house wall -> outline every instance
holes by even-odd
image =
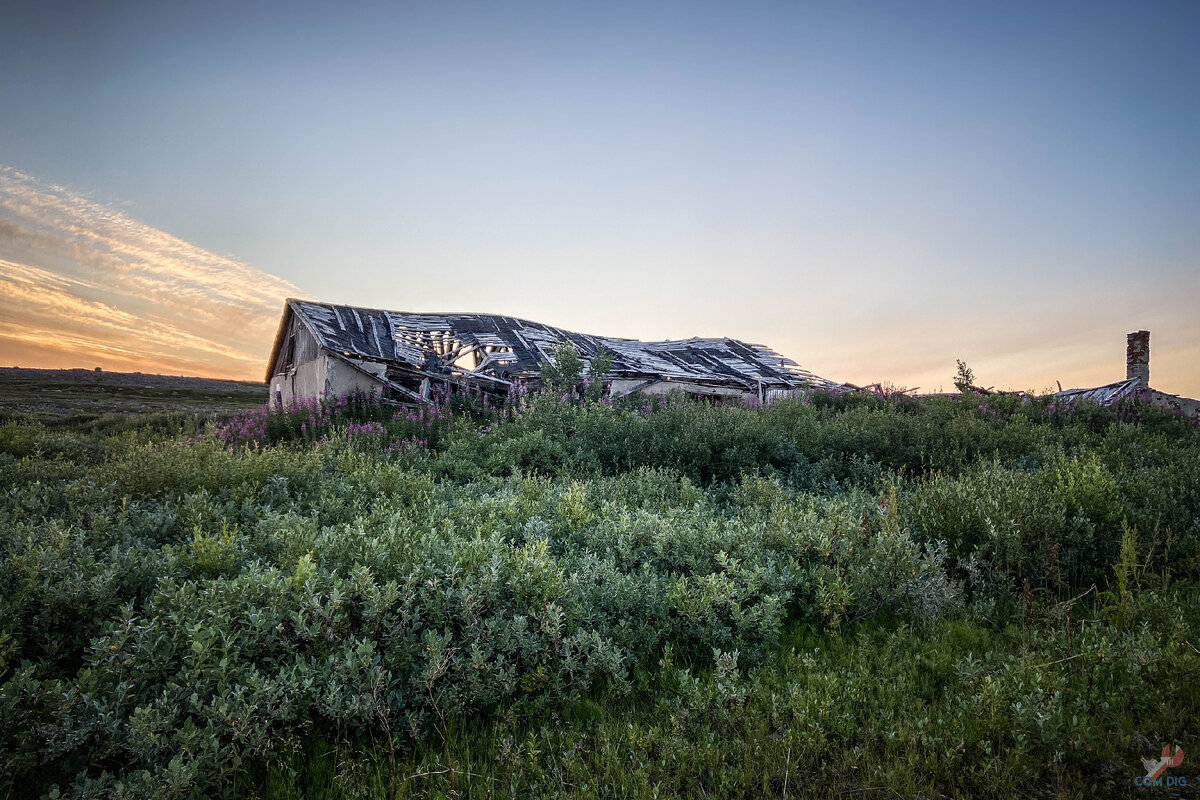
[[[766,402],[771,403],[788,398],[801,397],[811,394],[812,390],[805,388],[788,388],[784,389],[767,389],[764,393]]]
[[[1171,395],[1151,389],[1149,393],[1151,402],[1165,406],[1193,419],[1200,418],[1200,400]]]
[[[355,361],[360,370],[336,358],[326,357],[327,362],[325,393],[325,397],[335,397],[345,395],[353,392],[381,394],[385,385],[371,375],[384,376],[387,366],[375,362]],[[364,374],[360,369],[372,374]]]
[[[283,333],[280,348],[271,369],[272,375],[283,374],[291,368],[314,360],[321,356],[320,346],[311,333],[294,314],[289,314],[287,328]],[[291,358],[289,364],[289,354]]]
[[[644,380],[617,379],[612,381],[610,385],[610,392],[615,398],[629,393],[635,389],[647,395],[664,395],[672,391],[679,391],[703,395],[729,397],[743,397],[758,396],[753,392],[749,392],[740,388],[714,386],[678,380],[664,381],[659,381],[643,386]]]
[[[327,376],[329,358],[323,354],[318,356],[289,370],[277,372],[270,380],[270,402],[273,408],[285,407],[298,400],[311,400],[326,396]]]
[[[285,407],[294,402],[331,398],[356,392],[381,394],[384,384],[335,357],[320,352],[316,357],[289,370],[276,373],[270,380],[270,403],[274,408]],[[359,361],[359,366],[367,372],[383,376],[385,365]]]

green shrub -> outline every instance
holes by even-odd
[[[538,796],[830,794],[872,786],[895,795],[1122,794],[1150,740],[1194,749],[1199,680],[1200,436],[1192,425],[1148,413],[1061,409],[1028,398],[969,395],[932,399],[817,395],[754,408],[668,397],[599,401],[587,390],[522,397],[499,409],[478,398],[441,399],[442,417],[370,405],[335,407],[314,436],[301,409],[270,419],[265,436],[226,442],[159,419],[154,426],[58,429],[7,423],[0,434],[0,795],[196,796],[449,794],[453,773],[458,791]]]

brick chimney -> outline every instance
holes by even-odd
[[[1149,343],[1150,335],[1149,331],[1142,330],[1127,334],[1127,380],[1138,380],[1143,387],[1147,387],[1149,383]]]

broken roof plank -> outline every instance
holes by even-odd
[[[612,356],[611,375],[635,379],[666,378],[756,391],[759,386],[832,388],[844,386],[816,376],[767,347],[727,338],[697,338],[652,342],[587,335],[513,317],[481,314],[421,314],[361,308],[289,299],[287,308],[305,322],[324,349],[368,360],[389,362],[415,373],[470,376],[506,384],[512,378],[539,379],[543,365],[552,359],[552,351],[560,342],[571,341],[586,364],[603,352]],[[472,351],[481,357],[473,371],[452,363]]]

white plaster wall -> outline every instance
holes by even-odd
[[[335,358],[326,358],[327,366],[327,380],[324,394],[328,397],[334,397],[356,392],[380,394],[383,387],[379,381],[368,375]],[[372,362],[360,362],[361,366],[368,371],[382,376],[386,369],[385,365]]]
[[[708,386],[689,382],[672,380],[673,381],[659,381],[637,390],[648,395],[664,395],[672,391],[679,391],[716,396],[743,397],[757,396],[755,393],[736,388]],[[610,392],[615,398],[628,393],[645,381],[620,379],[612,381],[610,385]]]
[[[294,400],[318,398],[324,396],[327,383],[327,370],[330,359],[322,355],[304,363],[285,373],[279,373],[273,376],[270,383],[270,402],[274,407],[281,403],[285,407]]]
[[[356,391],[364,393],[381,393],[382,383],[336,358],[321,355],[316,358],[298,365],[292,370],[272,376],[270,383],[270,401],[273,407],[286,406],[296,400],[310,400],[340,396]],[[386,373],[386,365],[372,362],[360,362],[363,369],[381,377]]]
[[[765,393],[765,400],[769,403],[785,399],[796,397],[802,397],[809,393],[809,390],[798,388],[789,388],[787,389],[767,389]]]

